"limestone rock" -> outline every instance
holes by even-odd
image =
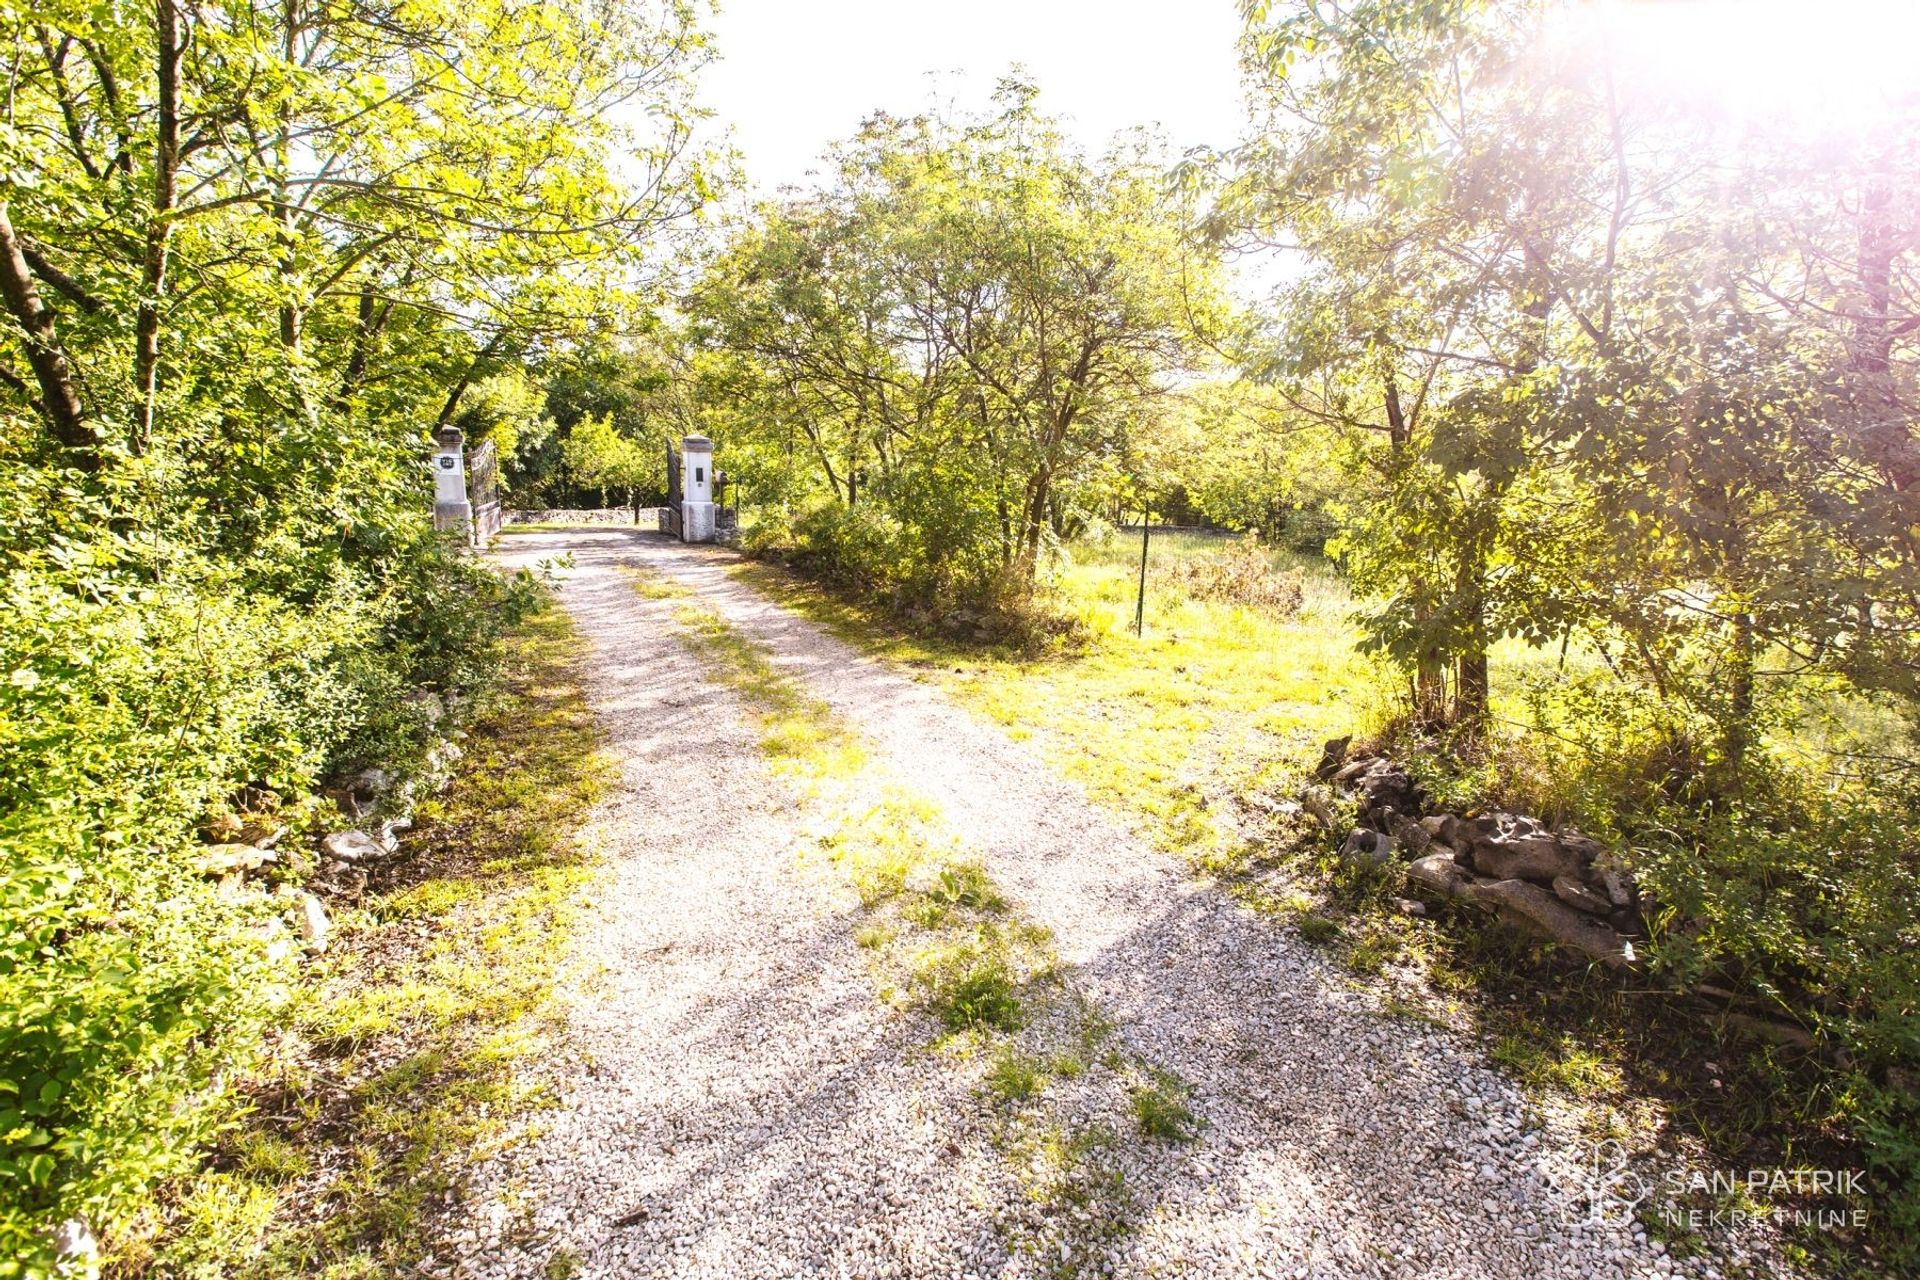
[[[412,828],[412,818],[401,817],[387,820],[380,824],[377,840],[384,851],[390,854],[396,852],[399,847],[398,834]]]
[[[1548,835],[1546,828],[1537,820],[1527,816],[1501,811],[1491,811],[1469,818],[1456,818],[1442,837],[1447,842],[1461,848],[1471,848],[1485,842],[1507,841]]]
[[[1619,859],[1618,855],[1610,851],[1606,851],[1597,857],[1590,871],[1588,882],[1605,893],[1614,908],[1624,910],[1636,905],[1638,894],[1631,876]]]
[[[1555,877],[1552,886],[1555,896],[1570,906],[1591,915],[1605,917],[1612,914],[1614,907],[1607,897],[1595,891],[1584,883],[1566,876]]]
[[[276,859],[271,851],[250,844],[226,843],[212,846],[202,851],[196,861],[197,868],[204,874],[215,877],[253,870]]]
[[[437,725],[446,718],[447,711],[444,702],[437,694],[427,690],[416,690],[404,696],[401,701],[430,725]]]
[[[1423,822],[1404,816],[1394,816],[1390,826],[1390,832],[1407,858],[1424,855],[1433,843],[1433,839]]]
[[[369,767],[348,776],[326,792],[349,818],[358,819],[378,810],[399,781],[397,775],[385,768]]]
[[[1328,740],[1323,746],[1321,757],[1313,772],[1313,777],[1322,781],[1329,779],[1345,764],[1348,750],[1352,741],[1352,734]]]
[[[1371,757],[1351,762],[1337,771],[1333,779],[1335,786],[1356,796],[1362,821],[1381,831],[1390,830],[1395,815],[1416,818],[1424,811],[1428,801],[1427,795],[1404,770],[1385,757]]]
[[[1407,868],[1407,877],[1410,885],[1424,888],[1445,898],[1460,900],[1473,900],[1469,888],[1471,876],[1456,864],[1451,853],[1435,852],[1416,859]]]
[[[1550,887],[1559,877],[1582,881],[1587,865],[1580,853],[1562,843],[1557,837],[1545,834],[1477,841],[1473,847],[1473,867],[1480,875],[1497,880],[1520,879]]]
[[[1572,948],[1611,968],[1634,968],[1639,964],[1631,943],[1611,927],[1564,904],[1545,889],[1524,880],[1508,878],[1496,881],[1475,881],[1471,886],[1472,897],[1499,910],[1503,916],[1534,928],[1550,940]]]
[[[1375,868],[1382,867],[1392,862],[1394,858],[1395,841],[1392,836],[1362,827],[1351,831],[1337,853],[1343,861],[1364,867]]]
[[[330,931],[330,921],[324,906],[312,893],[301,893],[296,904],[298,923],[303,937],[309,950],[319,954],[327,949]]]
[[[376,861],[386,856],[389,851],[380,840],[361,831],[354,830],[329,834],[322,840],[322,850],[327,856],[345,863],[358,865]]]
[[[1330,832],[1336,829],[1336,821],[1331,799],[1323,787],[1311,787],[1302,794],[1301,801],[1302,807],[1325,829]]]

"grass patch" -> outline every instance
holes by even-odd
[[[1488,1055],[1530,1085],[1559,1089],[1583,1098],[1619,1093],[1623,1083],[1621,1072],[1606,1058],[1567,1032],[1553,1032],[1535,1025],[1520,1026],[1499,1036]]]
[[[1302,913],[1296,918],[1296,926],[1302,938],[1312,943],[1321,944],[1331,943],[1342,936],[1344,931],[1339,922],[1324,915],[1309,913]]]
[[[472,728],[458,774],[444,795],[422,802],[405,853],[359,909],[337,908],[335,941],[297,1001],[270,1075],[251,1083],[252,1113],[227,1137],[212,1168],[175,1189],[168,1218],[149,1255],[127,1269],[205,1278],[231,1275],[356,1277],[399,1274],[425,1255],[433,1216],[470,1161],[514,1139],[521,1119],[544,1100],[519,1069],[547,1048],[549,995],[578,894],[593,872],[572,835],[612,775],[573,666],[581,645],[564,614],[550,606],[512,637],[504,689]]]
[[[1133,1113],[1140,1130],[1149,1139],[1169,1143],[1186,1143],[1197,1139],[1200,1123],[1188,1104],[1192,1088],[1170,1072],[1156,1069],[1149,1072],[1147,1078],[1132,1087],[1130,1097]]]
[[[710,607],[689,601],[674,609],[682,643],[706,664],[705,677],[735,693],[757,722],[760,751],[778,769],[815,779],[856,772],[864,762],[864,752],[854,735],[842,725],[825,702],[809,694],[801,683],[774,667],[766,649],[745,636]],[[635,590],[647,599],[670,600],[691,597],[691,591],[657,574],[630,567],[626,573]]]
[[[1024,1025],[1025,1015],[1018,989],[1020,983],[1010,954],[997,930],[983,929],[976,936],[928,947],[915,958],[912,968],[915,983],[924,993],[925,1007],[951,1032],[983,1027],[1012,1033]]]
[[[1039,1060],[1022,1053],[1016,1045],[1007,1043],[997,1050],[985,1076],[984,1083],[989,1095],[1003,1103],[1015,1103],[1027,1101],[1044,1091],[1050,1073]]]
[[[622,572],[633,588],[642,598],[650,600],[675,600],[689,598],[694,594],[691,589],[664,575],[634,566],[622,566]]]

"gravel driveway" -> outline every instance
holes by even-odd
[[[558,1098],[527,1140],[483,1165],[440,1253],[462,1275],[958,1277],[998,1275],[1544,1277],[1721,1274],[1706,1261],[1676,1262],[1627,1228],[1593,1222],[1583,1196],[1592,1163],[1565,1119],[1542,1111],[1455,1034],[1380,1013],[1376,997],[1297,939],[1211,890],[1047,769],[1031,750],[885,663],[862,655],[727,575],[730,554],[627,529],[513,534],[501,559],[524,564],[570,552],[560,597],[591,645],[586,684],[624,773],[586,832],[607,866],[568,970],[565,1047],[549,1066]],[[768,774],[747,716],[676,641],[675,603],[637,593],[622,566],[639,566],[685,585],[856,729],[889,779],[936,805],[1025,918],[1050,928],[1070,986],[1101,1012],[1129,1058],[1186,1083],[1202,1127],[1193,1143],[1155,1142],[1128,1128],[1102,1157],[1125,1204],[1124,1231],[1074,1235],[1074,1206],[1037,1206],[978,1083],[982,1065],[933,1048],[926,1020],[877,999],[870,961],[853,940],[860,906],[831,870],[795,857],[817,804]],[[1058,1106],[1065,1123],[1106,1104],[1066,1089]]]

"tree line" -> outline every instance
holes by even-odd
[[[10,0],[4,5],[6,106],[0,117],[0,960],[0,1272],[46,1274],[55,1224],[79,1217],[120,1256],[156,1225],[151,1189],[196,1164],[282,1001],[298,948],[287,941],[281,900],[225,890],[199,868],[210,833],[251,822],[303,829],[328,820],[322,783],[370,764],[405,771],[491,680],[503,630],[532,603],[526,585],[504,581],[433,536],[425,461],[433,428],[500,405],[503,375],[597,333],[643,328],[667,253],[726,176],[727,160],[699,142],[691,79],[708,54],[692,5],[423,0],[150,0],[137,4]]]

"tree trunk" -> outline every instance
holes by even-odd
[[[476,377],[484,362],[497,354],[503,342],[504,335],[504,331],[494,335],[469,363],[461,377],[450,390],[436,421],[436,431],[448,426],[453,422],[464,394]]]
[[[1413,678],[1413,713],[1416,724],[1429,728],[1443,724],[1447,716],[1447,683],[1445,658],[1437,644],[1426,641],[1418,651]],[[1403,461],[1411,445],[1411,431],[1394,377],[1390,374],[1384,380],[1383,397],[1389,431],[1389,449],[1397,465]],[[1426,583],[1417,580],[1412,584],[1416,627],[1431,626],[1433,613]]]
[[[1051,469],[1043,466],[1028,482],[1016,561],[1018,575],[1023,582],[1031,582],[1036,572],[1042,535],[1047,525],[1049,502],[1051,494]]]
[[[73,382],[71,369],[56,334],[54,313],[43,305],[34,279],[11,224],[8,203],[0,199],[0,294],[24,333],[26,354],[40,391],[40,407],[58,444],[74,453],[74,459],[85,471],[98,467],[97,439],[89,426]]]
[[[1467,605],[1466,621],[1470,636],[1457,663],[1454,715],[1456,723],[1478,728],[1485,725],[1490,715],[1490,679],[1488,649],[1485,637],[1484,597],[1477,590]],[[1475,572],[1476,581],[1483,576],[1484,569]]]
[[[278,266],[284,296],[280,305],[280,326],[282,346],[297,355],[301,345],[305,312],[297,298],[297,220],[295,207],[289,192],[291,162],[290,149],[293,126],[290,104],[281,107],[279,131],[274,150],[275,174],[274,208],[279,259]],[[285,0],[282,56],[289,67],[295,65],[301,18],[298,0]]]
[[[1744,766],[1751,742],[1755,687],[1756,647],[1753,615],[1743,610],[1732,617],[1732,633],[1728,659],[1729,667],[1728,717],[1723,736],[1729,780],[1737,791],[1744,776]]]
[[[143,451],[152,433],[156,409],[161,327],[161,302],[166,286],[172,213],[176,202],[180,139],[179,89],[182,46],[176,0],[155,0],[157,33],[157,116],[153,202],[146,230],[141,292],[136,313],[135,366],[136,421],[132,444],[135,453]]]
[[[1487,495],[1488,507],[1480,520],[1468,515],[1473,524],[1470,538],[1461,549],[1456,585],[1459,638],[1456,645],[1453,722],[1477,733],[1485,727],[1490,717],[1489,639],[1486,615],[1486,588],[1493,522],[1497,520],[1498,492]]]

